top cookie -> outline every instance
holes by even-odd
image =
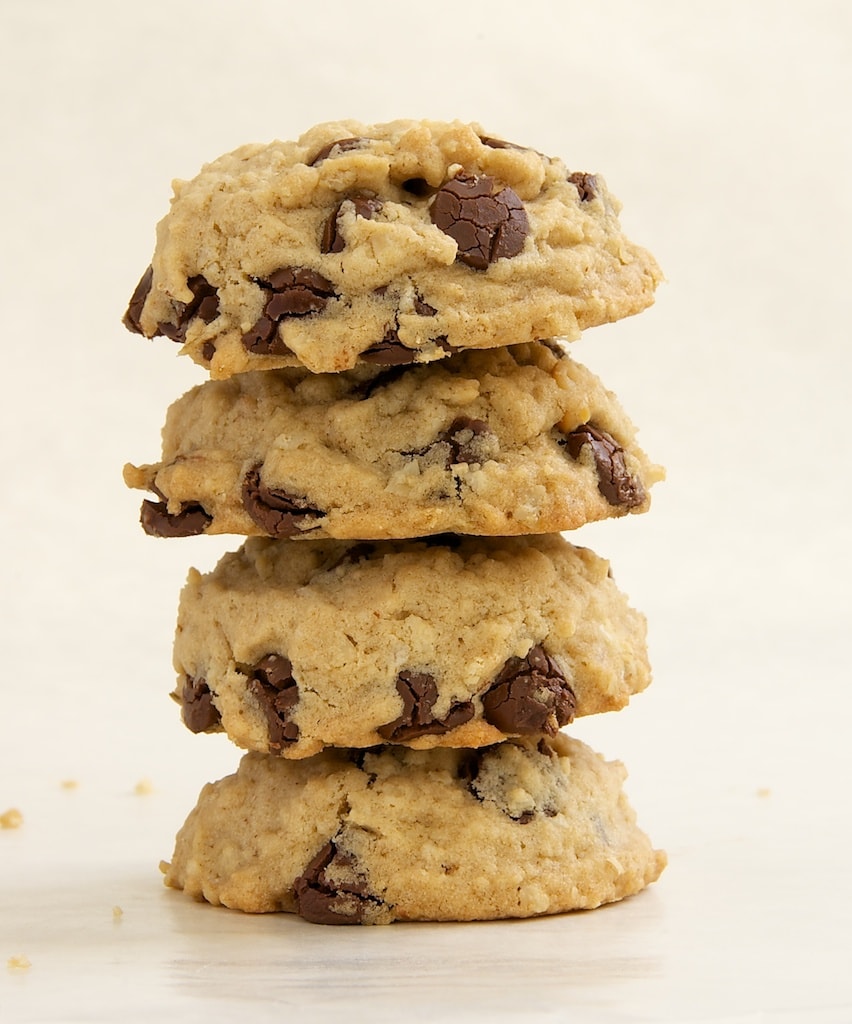
[[[362,361],[390,364],[432,361],[458,349],[495,347],[551,337],[577,338],[581,330],[636,313],[650,305],[661,274],[653,256],[625,238],[618,221],[619,205],[598,175],[569,170],[561,160],[486,135],[477,124],[401,120],[369,127],[351,120],[318,125],[296,141],[244,146],[206,165],[192,181],[176,181],[170,211],[158,226],[154,257],[131,299],[124,321],[129,329],[149,337],[168,336],[216,379],[247,371],[301,365],[313,372],[338,372]]]

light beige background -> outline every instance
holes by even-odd
[[[852,6],[844,0],[755,0],[450,4],[228,2],[2,0],[0,14],[3,169],[2,242],[2,677],[0,681],[0,811],[20,806],[25,827],[0,833],[0,1014],[4,1021],[231,1019],[247,1005],[256,1019],[275,1019],[285,1006],[305,1020],[360,1019],[504,1019],[619,1021],[852,1021],[852,980],[848,973],[850,720],[850,373]],[[336,931],[207,910],[160,890],[156,867],[203,782],[233,770],[239,754],[222,739],[190,736],[168,699],[174,606],[188,566],[210,567],[235,538],[152,541],[137,528],[138,496],[123,490],[121,464],[154,459],[165,407],[202,376],[171,344],[128,335],[119,319],[153,248],[154,226],[169,205],[169,182],[243,142],[294,137],[318,120],[353,117],[370,123],[402,116],[478,120],[488,132],[562,156],[573,168],[601,172],[624,203],[624,227],[657,255],[668,277],[654,308],[634,319],[588,332],[574,352],[618,393],[650,454],[669,468],[649,515],[584,529],[577,537],[611,559],[617,580],[649,618],[656,683],[624,712],[578,723],[575,733],[630,769],[629,794],[651,836],[670,851],[671,865],[656,888],[632,902],[590,915],[512,925]],[[17,953],[33,962],[25,973],[2,966]]]

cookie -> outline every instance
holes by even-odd
[[[353,368],[360,359],[381,364],[434,361],[457,349],[485,348],[554,337],[577,338],[583,329],[631,315],[650,305],[661,274],[652,256],[626,238],[617,219],[620,208],[600,176],[570,169],[560,160],[486,135],[478,125],[404,120],[373,126],[347,121],[318,125],[296,141],[244,146],[207,164],[193,180],[176,182],[170,209],[158,226],[154,258],[132,296],[123,322],[132,332],[171,339],[216,379],[257,369],[301,365],[316,373]]]
[[[476,751],[452,750],[415,751],[391,745],[363,752],[329,751],[298,763],[252,753],[245,755],[236,773],[206,787],[178,835],[171,864],[166,867],[165,884],[208,902],[250,912],[290,911],[318,924],[382,924],[394,921],[479,920],[537,916],[594,907],[635,894],[658,878],[667,860],[639,828],[621,787],[626,774],[620,762],[608,762],[581,742],[561,735],[540,743],[509,741]]]
[[[587,522],[647,510],[651,485],[663,476],[636,444],[634,428],[615,398],[590,371],[542,342],[493,350],[461,353],[439,363],[388,368],[365,367],[336,374],[313,375],[301,368],[261,372],[200,384],[170,407],[163,433],[162,462],[124,469],[127,484],[156,495],[142,504],[142,525],[149,534],[181,537],[203,532],[283,537],[393,539],[447,532],[502,536],[571,530]]]
[[[433,542],[297,543],[253,537],[237,552],[226,554],[207,576],[192,569],[180,601],[174,651],[178,682],[173,696],[181,704],[184,723],[195,732],[224,730],[241,747],[294,759],[313,755],[325,746],[366,747],[391,741],[419,748],[481,746],[515,735],[551,735],[578,716],[620,709],[650,682],[643,615],[632,609],[609,575],[609,562],[555,534],[537,537],[497,539],[442,537]]]

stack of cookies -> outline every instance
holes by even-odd
[[[645,511],[660,471],[638,447],[633,426],[612,393],[562,348],[587,328],[633,314],[650,305],[660,274],[653,258],[622,235],[616,203],[601,179],[462,123],[400,121],[374,127],[348,122],[319,125],[296,142],[244,147],[205,166],[192,182],[177,182],[170,211],[159,225],[154,260],[131,298],[124,324],[136,333],[171,338],[210,375],[168,410],[160,462],[125,468],[127,485],[149,492],[140,517],[146,533],[162,537],[225,533],[248,538],[206,575],[192,570],[180,600],[174,653],[183,721],[194,732],[223,731],[246,752],[235,774],[206,786],[178,836],[165,882],[202,899],[251,912],[290,911],[317,923],[347,923],[523,917],[594,907],[635,893],[657,878],[666,860],[639,828],[622,791],[624,771],[563,731],[576,717],[620,709],[650,682],[643,621],[614,583],[606,561],[561,536],[591,521]]]

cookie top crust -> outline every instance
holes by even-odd
[[[177,685],[173,696],[180,705],[184,723],[193,732],[224,731],[241,747],[287,758],[306,758],[329,746],[364,747],[390,742],[420,747],[477,747],[513,736],[552,736],[576,717],[618,710],[650,683],[644,617],[632,608],[611,577],[607,561],[557,535],[514,538],[438,537],[426,542],[292,542],[253,537],[204,576],[192,569],[180,600],[174,650]]]
[[[576,339],[583,329],[631,315],[650,305],[661,274],[653,256],[624,237],[618,218],[620,206],[599,175],[570,169],[559,159],[489,136],[477,123],[400,120],[374,126],[348,120],[317,125],[296,141],[246,145],[207,164],[192,181],[176,181],[169,213],[159,222],[154,255],[131,300],[123,322],[134,333],[170,338],[216,379],[257,369],[303,365],[313,372],[339,372],[363,361],[385,364],[434,361],[458,349],[495,347],[543,338]]]
[[[633,426],[616,399],[592,373],[558,349],[539,343],[462,353],[437,363],[391,367],[364,366],[337,374],[313,374],[297,368],[238,375],[225,381],[204,381],[172,405],[166,417],[161,462],[125,468],[125,482],[160,499],[143,501],[141,521],[149,535],[173,537],[210,533],[302,538],[377,539],[409,538],[448,532],[500,536],[573,530],[587,522],[646,511],[650,504],[650,487],[664,476],[637,444]]]
[[[205,787],[177,837],[171,863],[165,867],[165,883],[193,897],[251,913],[287,911],[319,924],[386,924],[395,921],[521,918],[594,907],[630,896],[656,880],[667,860],[639,827],[623,790],[624,766],[607,761],[580,742],[560,735],[546,741],[509,741],[475,751],[449,749],[420,751],[389,745],[366,751],[332,750],[301,761],[287,761],[252,752],[244,756],[236,773]]]

